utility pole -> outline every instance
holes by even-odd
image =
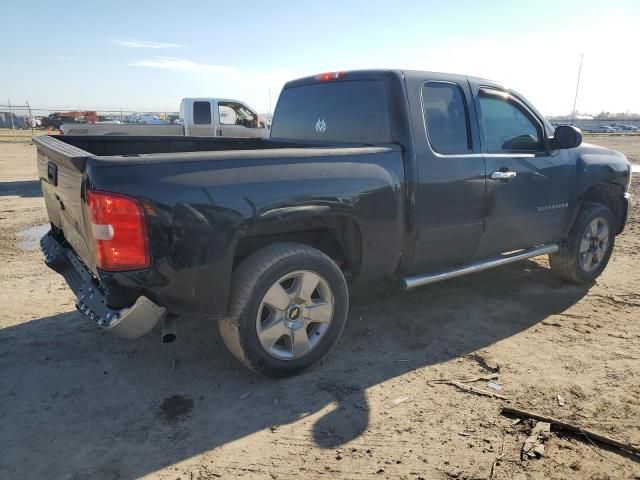
[[[585,54],[581,53],[579,68],[577,79],[575,94],[571,120],[571,126],[572,124],[573,126],[575,117],[579,86],[583,61],[583,57],[584,55]]]
[[[34,120],[30,106],[28,100],[25,100],[25,102],[27,106],[28,109],[30,122],[32,137],[33,139],[34,133]]]
[[[15,127],[14,123],[12,110],[11,106],[10,99],[8,99],[9,117],[10,115],[12,133],[14,138],[14,143],[17,139],[16,138]]]

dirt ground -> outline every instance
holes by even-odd
[[[500,414],[503,404],[551,415],[626,442],[640,444],[640,178],[638,173],[633,185],[635,207],[625,234],[617,238],[611,264],[594,286],[567,285],[550,275],[546,258],[505,267],[405,293],[388,292],[383,286],[354,290],[347,327],[336,349],[321,365],[298,377],[277,381],[257,377],[238,365],[223,347],[213,323],[201,318],[180,318],[178,341],[171,348],[161,344],[159,332],[135,341],[122,340],[105,333],[74,310],[74,299],[61,277],[44,267],[40,252],[18,232],[48,220],[36,176],[34,146],[2,142],[0,150],[0,477],[10,479],[114,479],[315,478],[489,479],[517,479],[640,479],[639,458],[591,444],[586,438],[554,430],[542,458],[523,462],[519,455],[529,427]],[[499,365],[499,393],[510,401],[478,396],[432,380],[488,376]],[[616,147],[640,164],[640,136],[632,137],[594,137],[588,141]],[[482,380],[473,386],[491,391]]]

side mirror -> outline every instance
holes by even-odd
[[[583,138],[581,130],[571,125],[561,125],[555,128],[554,136],[552,142],[552,147],[555,149],[568,149],[580,146]]]

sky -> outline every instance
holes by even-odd
[[[640,0],[595,0],[478,1],[326,0],[304,1],[119,1],[77,0],[12,2],[3,4],[0,55],[0,104],[29,102],[34,107],[62,109],[177,111],[181,97],[220,97],[240,99],[262,113],[274,108],[281,88],[287,80],[326,71],[372,68],[416,69],[473,75],[496,80],[526,96],[544,115],[568,114],[573,107],[580,56],[584,57],[576,109],[581,112],[640,112],[640,36]]]

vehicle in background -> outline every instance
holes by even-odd
[[[126,123],[140,124],[151,125],[165,125],[170,123],[160,119],[158,115],[146,113],[141,114],[137,113],[126,117]]]
[[[162,322],[164,342],[175,339],[176,314],[200,314],[217,321],[224,343],[238,360],[253,370],[272,376],[288,376],[307,368],[330,351],[340,336],[348,316],[348,283],[387,279],[404,290],[542,255],[549,255],[550,270],[564,280],[590,285],[601,274],[628,219],[630,164],[622,153],[582,142],[581,130],[564,124],[554,129],[523,96],[487,79],[428,72],[378,70],[328,73],[287,82],[278,101],[269,138],[36,137],[38,171],[52,229],[41,241],[47,265],[64,275],[76,295],[78,309],[102,327],[127,338],[137,338]],[[184,124],[211,129],[213,106],[197,98]],[[237,127],[252,129],[250,111],[236,110],[222,115]]]
[[[167,114],[167,123],[172,124],[176,124],[180,119],[180,115],[178,114]]]
[[[94,123],[98,121],[99,117],[96,111],[71,111],[69,112],[55,112],[46,117],[42,118],[41,122],[41,126],[45,128],[51,127],[59,130],[62,124],[77,124]]]
[[[98,115],[98,119],[97,123],[115,122],[122,123],[119,118],[117,118],[112,115]]]
[[[154,115],[139,115],[133,118],[134,123],[126,123],[118,124],[114,123],[78,124],[63,124],[60,128],[62,135],[84,136],[107,135],[158,136],[195,136],[218,137],[265,137],[268,133],[268,123],[242,101],[228,99],[201,98],[186,98],[181,101],[180,109],[180,119],[175,119],[172,125]],[[183,123],[178,123],[181,118]]]
[[[25,123],[27,127],[32,128],[37,128],[41,127],[42,123],[42,119],[41,117],[37,117],[33,116],[35,117],[25,117]]]
[[[615,124],[617,123],[601,124],[596,123],[594,124],[585,124],[582,122],[576,122],[580,127],[583,132],[594,133],[615,133],[620,134],[637,132],[640,131],[640,128],[637,126],[629,124]],[[551,122],[551,125],[555,127],[562,124],[557,122]]]
[[[610,125],[602,125],[600,126],[595,128],[593,132],[604,133],[613,133],[618,132],[616,128]]]
[[[635,132],[640,131],[640,128],[637,127],[632,125],[617,125],[617,127],[620,131],[629,132]]]

